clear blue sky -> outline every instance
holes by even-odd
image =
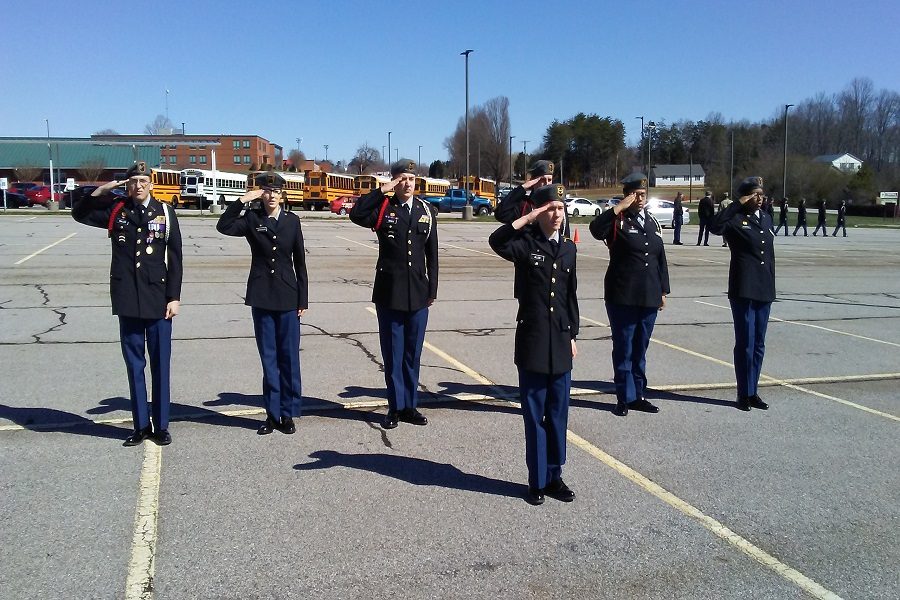
[[[165,110],[165,88],[169,88],[169,117],[178,126],[185,121],[187,133],[259,134],[291,150],[300,136],[306,156],[324,158],[324,143],[332,160],[349,159],[363,141],[381,150],[389,132],[401,155],[415,159],[421,144],[423,162],[447,158],[443,144],[465,109],[463,49],[474,49],[470,59],[470,104],[501,95],[509,97],[514,149],[535,148],[552,119],[564,120],[581,111],[622,119],[630,143],[639,136],[638,114],[652,120],[702,119],[715,110],[728,119],[768,119],[786,103],[796,103],[819,92],[836,93],[857,76],[871,77],[877,88],[900,89],[899,31],[900,1],[870,0],[855,2],[791,0],[738,3],[727,0],[644,2],[573,1],[569,2],[496,1],[392,2],[368,1],[196,2],[82,2],[10,2],[4,7],[3,90],[0,99],[0,136],[45,136],[44,118],[49,118],[53,136],[87,136],[104,127],[135,134]],[[254,4],[277,7],[252,12]]]

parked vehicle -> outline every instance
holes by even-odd
[[[99,186],[93,185],[86,186],[80,186],[71,191],[71,197],[72,207],[73,207],[84,198],[94,192]],[[128,197],[127,193],[123,187],[115,187],[110,190],[110,193],[115,197],[124,200]]]
[[[659,222],[661,227],[672,227],[672,219],[674,212],[674,204],[672,201],[655,198],[649,198],[646,204],[646,208],[651,215]],[[682,223],[685,225],[689,224],[689,212],[687,208],[683,208],[683,219]]]
[[[567,215],[575,217],[592,215],[596,216],[600,215],[603,210],[600,205],[593,201],[582,197],[570,197],[565,200],[566,211]]]
[[[51,196],[51,190],[49,186],[44,185],[40,185],[28,189],[25,194],[29,202],[29,206],[32,206],[36,204],[45,206],[49,203]],[[53,193],[53,200],[60,201],[63,197],[63,193],[57,191]]]
[[[447,195],[443,197],[428,197],[424,199],[429,202],[437,208],[439,212],[462,212],[463,208],[467,203],[465,190],[457,188],[452,188],[447,191]],[[473,194],[469,192],[468,197],[473,207],[474,214],[479,215],[488,215],[492,213],[493,209],[489,200]]]
[[[21,208],[29,206],[27,197],[23,194],[7,190],[6,193],[6,208]]]
[[[330,209],[332,213],[340,215],[347,215],[353,207],[358,199],[358,196],[343,196],[331,201],[330,205]]]

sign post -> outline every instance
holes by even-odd
[[[900,203],[898,203],[898,196],[900,196],[897,192],[888,192],[882,191],[879,195],[878,203],[883,205],[891,203],[893,204],[893,218],[897,218],[898,214],[898,207],[900,207]]]
[[[8,179],[5,177],[0,178],[0,188],[3,192],[3,207],[4,211],[7,210],[7,199]]]

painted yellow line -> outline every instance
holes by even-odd
[[[37,251],[28,256],[17,261],[14,265],[19,265],[32,258],[57,245],[63,242],[76,235],[78,232],[73,232],[67,236]]]
[[[335,236],[335,238],[339,239],[364,247],[371,249],[378,250],[378,247],[353,240],[340,236]]]
[[[468,248],[447,243],[441,243],[442,246],[458,249],[470,252],[477,253],[494,257],[503,260],[501,257],[492,252],[487,252],[479,250]]]
[[[159,493],[162,453],[160,447],[148,440],[144,445],[144,456],[139,483],[139,495],[135,518],[130,560],[128,566],[125,588],[125,600],[151,600],[153,596],[153,581],[155,566],[156,541],[159,503]]]
[[[766,381],[774,385],[778,385],[842,404],[875,415],[891,420],[900,421],[900,417],[892,414],[874,409],[846,400],[806,388],[790,383],[786,380],[773,377],[762,373],[760,377],[761,381]],[[673,344],[651,337],[651,342],[665,347],[733,369],[734,365],[729,362]],[[581,316],[582,320],[595,324],[608,327],[606,324]]]
[[[801,326],[817,329],[846,336],[896,347],[900,347],[900,343],[896,343],[884,340],[860,335],[803,322],[783,319],[769,315],[771,321],[779,322]],[[713,307],[729,310],[731,308],[703,301],[695,300],[695,302]]]
[[[567,440],[651,494],[686,515],[696,520],[705,528],[758,562],[799,587],[815,598],[825,600],[841,600],[839,596],[750,542],[718,521],[673,494],[664,488],[600,449],[571,431],[567,431]]]

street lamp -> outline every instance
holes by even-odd
[[[395,147],[394,149],[395,157],[395,161],[399,161],[399,149]]]
[[[383,144],[382,149],[382,154],[381,152],[382,161],[384,161],[386,163],[387,160],[389,160],[389,156],[386,157],[385,151],[386,153],[386,148]]]
[[[387,153],[388,151],[386,162],[390,164],[390,155],[392,146],[391,145],[391,131],[388,131],[388,138]]]
[[[787,161],[787,121],[788,109],[795,105],[791,104],[785,104],[784,109],[784,135],[783,164],[783,197],[787,198],[786,187]]]
[[[730,181],[729,198],[733,200],[734,198],[733,190],[734,174],[734,131],[732,128],[731,135],[731,158]]]
[[[523,140],[523,169],[527,171],[528,166],[527,143],[531,140]],[[527,178],[527,174],[526,172],[525,178]]]
[[[329,146],[328,144],[324,144],[325,154],[325,160],[327,163],[328,159],[328,150]]]
[[[45,119],[47,131],[47,142],[49,158],[50,184],[50,201],[52,202],[54,199],[54,193],[53,195],[54,187],[53,158],[52,149],[50,141],[50,136],[49,119]]]
[[[644,116],[636,116],[635,119],[640,119],[641,123],[641,138],[640,142],[641,160],[641,165],[643,171],[644,169],[644,158],[643,149],[644,127]]]
[[[513,161],[512,146],[512,142],[515,136],[509,136],[509,154],[510,158],[509,162],[510,170],[509,182],[510,188],[512,188],[513,178]]]
[[[469,96],[469,73],[468,68],[469,54],[474,51],[470,49],[459,53],[465,57],[465,128],[466,150],[464,189],[468,190],[468,182],[470,170],[469,161],[469,139],[468,118]],[[468,192],[465,193],[466,205],[470,204]]]
[[[655,130],[656,126],[655,122],[649,121],[647,125],[647,129],[649,130],[647,144],[647,170],[645,173],[647,176],[649,181],[650,174],[649,172],[652,167],[651,152],[651,144],[653,131]]]
[[[421,166],[421,150],[423,146],[422,145],[418,145],[418,159],[417,166],[420,170]]]

